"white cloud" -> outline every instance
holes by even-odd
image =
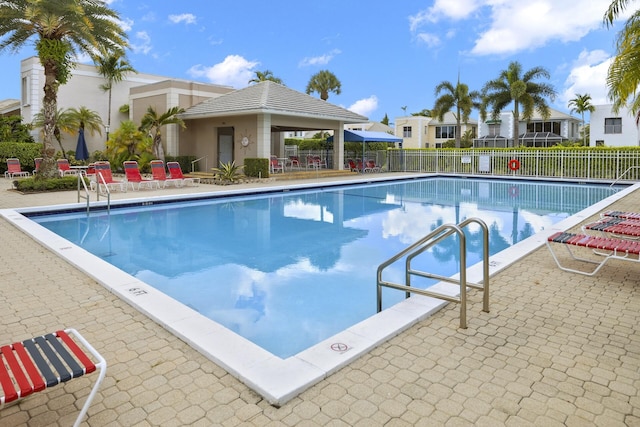
[[[126,18],[123,20],[116,20],[116,21],[123,31],[128,32],[129,30],[130,32],[133,27],[134,22],[132,19]]]
[[[441,44],[441,40],[436,34],[422,33],[421,33],[416,36],[418,39],[429,47],[432,48],[439,46]]]
[[[238,55],[229,55],[222,62],[209,67],[199,64],[192,67],[188,70],[188,74],[195,78],[199,78],[204,77],[212,83],[231,86],[237,88],[246,87],[248,83],[254,76],[254,68],[260,64],[259,62],[249,61]]]
[[[131,49],[135,53],[147,54],[151,51],[152,47],[151,42],[151,38],[146,31],[140,31],[135,34],[135,40],[129,44]]]
[[[357,101],[351,105],[348,109],[356,113],[367,117],[378,108],[378,99],[374,94],[368,98],[362,99]]]
[[[573,0],[532,0],[528,1],[516,0],[436,0],[433,6],[409,17],[409,30],[416,35],[417,39],[432,47],[434,42],[441,39],[438,34],[442,33],[446,38],[452,37],[451,29],[445,25],[455,22],[456,26],[464,25],[460,21],[472,18],[487,23],[477,29],[475,42],[470,52],[475,55],[512,54],[543,46],[553,41],[568,42],[579,40],[591,31],[602,29],[602,21],[604,13],[610,4],[610,0],[592,0],[578,4]]]
[[[341,53],[341,50],[335,49],[330,52],[326,54],[320,56],[312,57],[307,57],[300,61],[299,66],[301,67],[308,66],[321,65],[325,65],[329,63],[335,56]]]
[[[195,24],[196,22],[196,16],[190,13],[185,13],[183,14],[175,15],[173,14],[168,17],[170,21],[177,24],[183,22],[187,24]]]
[[[560,101],[567,105],[569,100],[575,98],[576,94],[589,94],[591,97],[591,105],[609,104],[607,93],[606,80],[608,69],[612,59],[609,54],[601,50],[588,51],[583,50],[572,66],[571,70],[564,84],[565,89],[560,95]]]

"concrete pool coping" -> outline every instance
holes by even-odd
[[[149,286],[52,233],[23,216],[22,212],[77,208],[83,204],[72,204],[0,211],[4,218],[61,257],[198,350],[211,360],[217,363],[260,394],[273,405],[278,406],[385,341],[423,319],[446,304],[442,301],[424,297],[412,297],[296,355],[284,360],[274,356]],[[635,189],[637,185],[625,189],[538,234],[490,258],[490,275],[496,273],[545,243],[547,235],[575,226]],[[245,194],[252,192],[279,191],[283,189],[319,187],[317,183],[297,186],[272,186],[249,191],[245,190],[217,191],[214,196]],[[468,272],[468,281],[477,282],[481,277],[481,268],[474,266]],[[449,284],[437,284],[445,293],[457,294],[456,287]],[[138,203],[150,199],[130,199],[116,204]],[[208,197],[215,193],[201,193],[197,197]],[[477,299],[479,294],[471,291],[470,298]],[[162,196],[157,199],[166,198],[176,199],[175,196]],[[470,313],[472,317],[482,313]],[[370,182],[369,177],[362,182]]]

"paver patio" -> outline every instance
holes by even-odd
[[[468,330],[458,329],[458,308],[452,305],[405,331],[278,408],[272,407],[253,391],[147,317],[109,293],[103,287],[39,245],[6,222],[0,221],[2,277],[0,281],[1,320],[0,341],[5,344],[63,327],[76,327],[108,360],[107,376],[83,424],[93,426],[195,426],[342,425],[367,426],[437,425],[640,426],[640,266],[613,260],[593,278],[560,271],[544,246],[491,278],[491,313],[482,313],[480,292],[470,291]],[[34,395],[0,411],[0,426],[66,426],[72,423],[95,378],[88,376]],[[7,190],[10,180],[0,182],[0,208],[77,202],[75,192],[23,196]],[[640,189],[610,207],[620,210],[640,211]],[[117,195],[113,198],[177,192],[212,191],[219,187],[204,184],[199,187]]]

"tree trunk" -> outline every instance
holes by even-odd
[[[162,144],[161,135],[158,131],[154,137],[153,149],[156,159],[161,160],[164,162],[165,158],[165,156]]]
[[[40,166],[38,175],[47,178],[52,178],[58,175],[57,166],[55,160],[55,149],[52,142],[53,142],[56,124],[55,119],[57,108],[57,93],[58,83],[56,79],[56,62],[49,60],[43,64],[45,77],[43,105],[43,116],[44,120],[43,129],[43,145],[42,154],[43,160]]]

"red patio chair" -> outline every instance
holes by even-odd
[[[107,161],[100,161],[95,163],[95,183],[93,180],[91,185],[93,190],[94,182],[97,187],[98,191],[103,192],[109,192],[113,188],[119,189],[120,191],[125,192],[127,187],[125,182],[113,179],[110,163]],[[102,190],[104,187],[104,191]]]
[[[5,178],[13,178],[17,176],[22,177],[26,177],[31,175],[30,173],[21,169],[20,162],[18,158],[7,158],[7,171],[5,171]]]
[[[155,181],[162,185],[162,188],[166,188],[168,185],[173,184],[176,188],[182,186],[183,182],[183,179],[175,179],[168,177],[165,168],[164,162],[161,160],[152,160],[150,163],[151,166],[152,176]]]
[[[57,162],[58,170],[61,177],[63,176],[72,175],[77,175],[82,172],[80,170],[76,170],[71,168],[68,160],[66,159],[58,159]]]
[[[194,187],[200,183],[200,177],[188,177],[184,176],[179,163],[177,162],[167,162],[167,167],[169,171],[171,179],[175,179],[182,180],[182,184],[185,185],[190,182]]]
[[[125,173],[126,182],[131,185],[132,190],[139,190],[143,185],[150,189],[154,187],[159,188],[159,183],[152,179],[144,179],[141,174],[139,168],[137,161],[125,161],[123,165]]]

